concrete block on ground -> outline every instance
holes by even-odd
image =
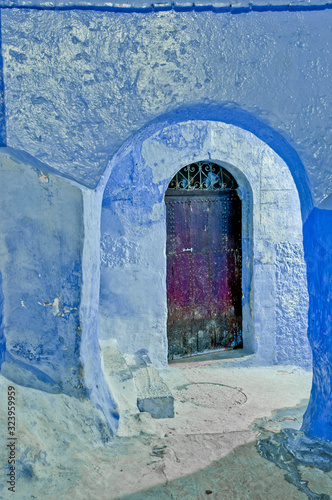
[[[140,412],[147,412],[154,418],[158,419],[163,418],[174,418],[174,399],[169,389],[160,376],[158,372],[153,366],[146,350],[141,350],[133,355],[125,355],[125,358],[134,378],[137,394],[137,406]]]

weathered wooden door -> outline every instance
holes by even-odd
[[[169,358],[172,359],[223,348],[242,348],[242,301],[241,278],[241,202],[236,191],[236,182],[232,176],[218,165],[204,162],[200,162],[183,168],[172,180],[165,196],[167,211],[167,285]],[[197,174],[191,180],[190,170],[206,174],[202,182],[194,182]],[[182,173],[187,182],[182,182]],[[210,178],[213,182],[207,182],[211,173]]]

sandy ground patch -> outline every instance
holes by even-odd
[[[224,499],[300,499],[308,497],[284,479],[284,472],[274,464],[260,456],[255,445],[259,431],[252,428],[256,419],[269,418],[275,410],[304,405],[309,396],[311,384],[311,373],[289,366],[262,368],[223,368],[220,363],[201,364],[192,362],[173,365],[161,375],[170,388],[175,398],[175,418],[155,420],[142,412],[137,419],[128,420],[128,436],[110,438],[103,416],[88,400],[78,400],[62,395],[53,395],[20,386],[16,386],[17,394],[16,499],[68,499],[101,500],[129,499],[136,500],[172,498],[178,500],[211,498]],[[6,414],[1,412],[1,459],[3,478],[7,472],[7,427]],[[301,411],[287,418],[287,410],[283,417],[283,425],[299,428],[301,424]],[[8,381],[0,376],[1,406],[5,409]],[[1,499],[14,498],[3,479],[0,491]],[[279,430],[278,422],[265,420],[271,431]],[[311,468],[312,483],[319,481],[320,470],[316,475]]]

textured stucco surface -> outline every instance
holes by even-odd
[[[312,356],[311,350],[308,342],[303,342],[301,335],[298,336],[300,325],[305,325],[304,331],[306,337],[308,320],[308,308],[309,298],[307,292],[307,276],[302,243],[293,244],[288,242],[284,242],[276,246],[276,357],[276,361],[286,364],[291,363],[304,366],[311,366]]]
[[[4,9],[2,15],[2,36],[8,145],[24,150],[66,174],[89,186],[96,185],[110,157],[133,132],[162,115],[175,113],[179,107],[189,116],[191,108],[199,106],[200,117],[209,116],[212,106],[221,109],[241,110],[261,121],[262,135],[265,123],[296,148],[309,175],[317,205],[332,192],[332,175],[329,167],[330,157],[331,131],[329,125],[330,81],[331,12],[252,12],[240,14],[204,12],[156,12],[148,14],[134,14],[76,10],[56,11]],[[249,117],[246,128],[251,126]]]
[[[116,338],[122,352],[134,352],[142,347],[148,349],[151,359],[159,366],[165,365],[167,341],[166,330],[166,263],[165,254],[166,236],[164,194],[170,180],[179,169],[193,161],[208,159],[219,161],[234,175],[239,185],[243,214],[243,324],[244,346],[247,352],[257,352],[257,363],[292,363],[307,367],[311,365],[311,354],[306,334],[307,328],[308,297],[302,239],[302,225],[299,198],[293,179],[285,163],[265,144],[252,134],[232,125],[205,121],[192,121],[166,127],[140,143],[138,139],[133,140],[132,148],[126,147],[110,165],[110,176],[104,192],[101,223],[101,274],[99,332],[101,339]]]
[[[4,92],[3,69],[2,48],[1,35],[0,37],[0,146],[2,146],[6,145],[6,130],[5,109]],[[1,24],[1,9],[0,11],[0,26]]]
[[[0,270],[2,277],[3,300],[0,294],[0,308],[3,312],[3,328],[6,341],[5,361],[2,365],[2,374],[18,383],[53,392],[62,392],[79,396],[82,392],[78,387],[82,382],[79,358],[80,339],[79,330],[79,309],[81,278],[81,259],[83,232],[82,219],[82,197],[79,189],[52,175],[20,162],[3,149],[0,158],[0,173],[1,177],[0,192]]]

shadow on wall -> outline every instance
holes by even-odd
[[[14,382],[54,393],[62,392],[80,397],[82,393],[82,385],[79,361],[80,333],[78,329],[81,281],[81,256],[83,236],[82,217],[82,197],[80,191],[63,180],[15,159],[10,149],[2,148],[0,158],[0,173],[1,177],[0,196],[1,229],[0,234],[0,256],[2,291],[0,290],[0,333],[2,359],[4,344],[4,327],[6,334],[6,353],[2,363],[1,374]]]

